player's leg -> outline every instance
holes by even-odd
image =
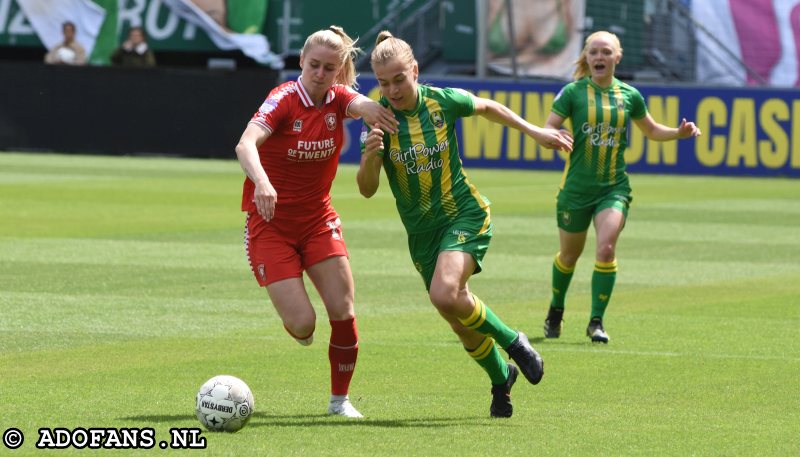
[[[543,363],[541,357],[531,346],[525,334],[515,331],[503,322],[482,300],[469,291],[467,281],[479,266],[471,252],[447,250],[439,253],[430,288],[430,300],[441,313],[456,316],[462,325],[483,335],[492,337],[509,355],[518,365],[525,376],[531,383],[536,384],[540,381],[543,374]],[[508,370],[505,366],[500,370]]]
[[[594,220],[597,237],[596,258],[592,279],[592,306],[589,325],[587,327],[587,335],[595,342],[607,343],[609,339],[602,322],[615,285],[617,271],[616,252],[617,241],[625,223],[627,208],[627,203],[619,201],[599,210]]]
[[[310,238],[303,248],[304,263],[307,263],[306,272],[319,293],[327,312],[331,329],[328,353],[331,373],[331,397],[329,403],[328,413],[357,418],[363,417],[351,404],[348,397],[349,388],[356,365],[358,353],[358,334],[354,309],[354,283],[345,245],[337,220],[326,222],[325,228]]]
[[[291,240],[284,237],[277,232],[256,213],[248,214],[245,229],[245,250],[255,278],[261,287],[266,287],[273,305],[281,318],[286,331],[301,344],[308,345],[313,341],[316,315],[303,285],[301,261]]]
[[[491,390],[493,397],[489,413],[493,417],[510,417],[513,412],[510,394],[511,389],[516,380],[518,372],[515,366],[504,361],[493,338],[482,334],[463,325],[457,316],[438,311],[448,323],[453,331],[458,337],[467,353],[488,375],[492,384]]]
[[[300,345],[309,346],[313,341],[315,327],[316,315],[306,291],[301,277],[293,277],[270,283],[266,287],[271,301],[283,323],[285,329]]]
[[[575,270],[575,266],[584,248],[591,219],[593,213],[592,208],[573,209],[568,206],[568,202],[560,200],[557,207],[557,221],[559,228],[559,242],[560,250],[555,256],[552,267],[551,280],[552,295],[547,317],[544,323],[544,333],[546,338],[557,338],[561,335],[563,315],[565,306],[565,298]]]

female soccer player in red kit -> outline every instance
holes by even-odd
[[[340,27],[332,26],[308,36],[300,55],[301,76],[295,81],[287,82],[273,89],[248,124],[236,148],[236,154],[246,175],[243,192],[242,211],[246,211],[245,247],[251,267],[260,286],[265,288],[288,333],[303,345],[312,344],[316,315],[305,289],[302,277],[304,270],[316,288],[327,311],[331,327],[329,354],[331,373],[331,395],[327,413],[357,418],[363,417],[348,400],[348,391],[358,354],[358,336],[354,308],[354,286],[339,217],[331,204],[330,191],[344,139],[343,119],[363,117],[365,121],[376,122],[388,131],[393,131],[396,123],[390,111],[353,90],[356,75],[353,58],[358,49],[352,39]]]

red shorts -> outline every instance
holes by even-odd
[[[304,270],[325,259],[336,256],[349,256],[346,247],[341,230],[341,220],[334,214],[332,219],[321,219],[318,223],[306,224],[298,230],[282,230],[274,224],[266,222],[257,212],[248,213],[245,225],[245,250],[252,270],[260,286],[264,286],[288,278],[301,277]]]

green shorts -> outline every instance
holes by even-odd
[[[611,187],[601,194],[589,197],[572,195],[562,190],[558,195],[556,213],[558,227],[568,232],[579,233],[587,230],[593,219],[600,212],[608,208],[615,208],[620,211],[627,221],[629,206],[633,199],[630,188],[627,184]]]
[[[492,225],[487,214],[483,213],[474,217],[468,215],[460,217],[448,225],[428,231],[408,235],[408,242],[410,254],[415,267],[422,277],[427,291],[430,288],[439,253],[443,251],[462,251],[471,254],[476,263],[476,268],[473,274],[479,273],[482,269],[482,260],[487,252],[492,235]]]

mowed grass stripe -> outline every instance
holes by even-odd
[[[363,199],[356,190],[354,166],[340,166],[332,200],[341,215],[355,278],[361,352],[350,396],[367,418],[357,423],[324,416],[328,393],[327,340],[330,332],[324,310],[310,282],[305,285],[318,313],[315,344],[303,348],[287,336],[263,289],[256,287],[242,248],[241,169],[236,161],[0,154],[0,380],[8,426],[16,426],[26,434],[26,442],[14,455],[38,455],[33,445],[39,427],[155,427],[158,439],[167,438],[169,428],[197,426],[191,406],[198,386],[214,374],[234,374],[246,380],[256,396],[256,417],[237,435],[206,434],[211,455],[331,455],[366,456],[497,455],[794,455],[800,453],[800,401],[795,384],[800,375],[800,340],[793,337],[800,323],[800,273],[797,238],[799,182],[785,179],[722,178],[633,175],[634,203],[618,249],[620,271],[606,321],[612,340],[608,346],[592,345],[585,336],[594,245],[591,233],[568,294],[564,333],[559,340],[543,340],[541,330],[549,299],[551,261],[558,247],[553,205],[559,172],[470,170],[470,180],[493,201],[495,235],[482,272],[470,281],[471,288],[510,325],[525,330],[546,360],[546,378],[535,388],[520,379],[513,390],[514,417],[506,421],[489,420],[489,382],[430,304],[407,252],[407,240],[384,179],[375,199]],[[141,455],[146,450],[114,452]]]

